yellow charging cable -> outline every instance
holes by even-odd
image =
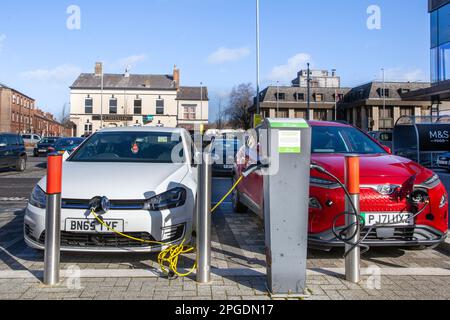
[[[151,245],[158,245],[162,247],[162,250],[158,256],[158,262],[163,272],[169,275],[172,273],[179,277],[186,277],[194,273],[197,267],[197,262],[187,273],[182,273],[178,271],[178,261],[180,256],[186,254],[193,252],[195,249],[193,246],[185,245],[186,239],[185,239],[178,245],[172,245],[162,242],[146,240],[134,237],[118,231],[106,224],[103,219],[99,217],[93,209],[91,213],[102,226],[108,230],[118,235],[131,240]],[[244,176],[241,176],[226,195],[219,201],[211,211],[213,214],[217,209],[231,194],[243,180]]]
[[[192,274],[197,268],[196,262],[193,267],[188,272],[184,273],[180,273],[178,270],[178,260],[181,255],[193,252],[195,248],[191,246],[185,245],[185,238],[180,245],[170,245],[166,243],[156,241],[152,241],[136,238],[121,232],[120,232],[109,226],[98,216],[94,210],[92,210],[91,213],[100,224],[108,230],[119,235],[123,237],[134,241],[143,243],[151,245],[160,245],[162,248],[162,250],[158,256],[158,262],[160,266],[162,271],[167,274],[172,273],[179,277],[186,277]]]

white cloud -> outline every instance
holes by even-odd
[[[221,47],[211,54],[209,56],[206,61],[211,64],[220,64],[228,62],[237,61],[242,59],[245,58],[250,55],[250,50],[248,47],[236,48],[231,48]]]
[[[304,53],[300,53],[288,59],[287,63],[283,65],[275,66],[272,70],[268,78],[273,81],[289,82],[294,78],[299,70],[306,68],[307,63],[311,61],[311,55]]]
[[[395,67],[397,68],[390,68],[385,70],[385,80],[388,81],[408,81],[412,82],[417,81],[429,81],[429,77],[425,71],[419,68],[412,69],[408,69],[400,67]]]
[[[82,71],[80,68],[69,64],[65,64],[51,69],[43,68],[27,71],[20,73],[20,77],[21,77],[27,80],[50,83],[59,84],[65,84],[76,79]]]
[[[0,34],[0,53],[1,53],[3,48],[3,44],[6,39],[6,35],[4,34]]]
[[[145,54],[141,54],[139,55],[134,55],[120,59],[118,60],[116,64],[120,67],[122,68],[126,68],[129,66],[133,67],[147,59],[147,55]]]

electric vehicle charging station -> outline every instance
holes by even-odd
[[[262,157],[267,158],[270,163],[268,168],[262,170],[264,177],[264,211],[268,284],[270,292],[274,295],[304,296],[306,288],[308,225],[310,170],[312,130],[304,119],[265,119],[259,134]]]

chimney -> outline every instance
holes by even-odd
[[[173,79],[176,85],[177,90],[180,86],[180,71],[175,64],[173,71]]]
[[[103,64],[100,62],[96,62],[95,67],[95,75],[97,76],[101,76],[103,73]]]

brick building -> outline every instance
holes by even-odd
[[[64,127],[56,120],[52,114],[44,112],[36,107],[34,99],[12,88],[0,83],[0,132],[9,132],[21,134],[30,133],[34,133],[43,136],[62,136],[64,133]]]

